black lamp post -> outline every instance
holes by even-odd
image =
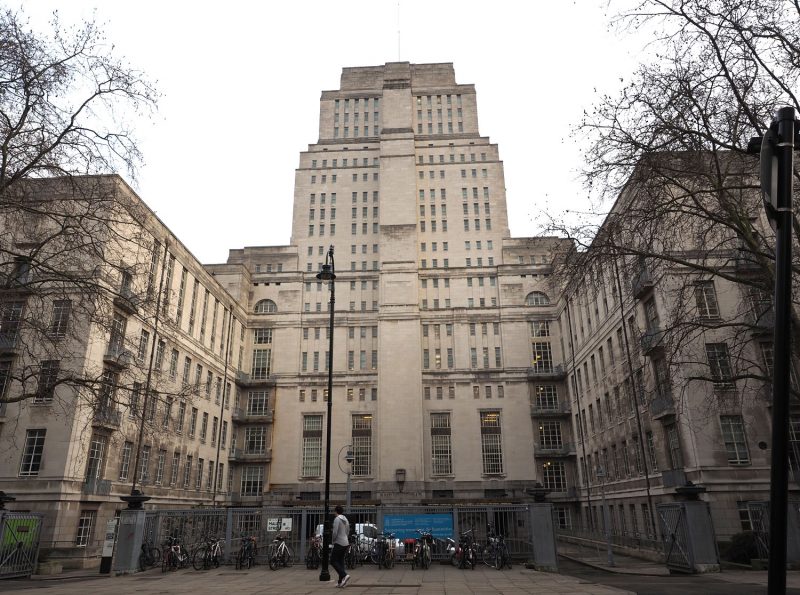
[[[333,353],[334,337],[335,274],[334,257],[334,248],[332,244],[327,252],[325,264],[315,278],[321,281],[328,281],[330,293],[329,310],[329,332],[328,372],[327,423],[324,508],[323,517],[324,525],[321,569],[319,581],[330,581],[329,562],[332,528],[329,516],[330,492],[331,440],[332,416]]]

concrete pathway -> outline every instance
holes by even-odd
[[[0,593],[11,595],[17,593],[31,595],[33,590],[47,589],[48,593],[67,595],[167,594],[172,595],[214,593],[225,595],[242,595],[276,593],[291,595],[322,593],[338,593],[334,583],[320,583],[319,571],[307,570],[302,565],[270,572],[269,567],[259,566],[252,569],[237,571],[230,566],[211,571],[184,570],[163,574],[157,569],[133,575],[89,578],[83,572],[79,578],[59,577],[0,581]],[[632,592],[592,583],[576,578],[552,573],[537,572],[520,566],[500,571],[481,566],[473,570],[460,570],[451,566],[435,565],[426,571],[412,571],[407,565],[400,565],[391,570],[379,570],[372,566],[363,566],[352,571],[352,578],[344,591],[353,594],[452,595],[491,594],[513,595],[533,593],[581,595],[618,595]]]

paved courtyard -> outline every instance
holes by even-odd
[[[7,594],[21,593],[32,595],[32,591],[43,589],[61,595],[107,595],[167,593],[171,595],[211,593],[220,593],[226,595],[336,593],[335,583],[319,583],[319,571],[307,570],[302,565],[270,572],[268,567],[259,566],[250,570],[235,571],[231,566],[216,570],[199,572],[190,569],[163,574],[158,569],[129,576],[113,576],[98,578],[62,578],[4,581],[0,582],[0,593]],[[408,566],[398,566],[391,570],[378,570],[373,566],[360,567],[352,571],[352,578],[345,591],[354,594],[400,594],[404,595],[433,594],[461,595],[468,594],[524,594],[528,593],[614,595],[632,593],[614,587],[598,585],[580,579],[558,574],[538,572],[519,566],[501,571],[480,567],[470,571],[442,565],[435,565],[426,571],[412,571]]]

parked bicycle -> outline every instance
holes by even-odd
[[[141,551],[138,562],[139,570],[142,571],[159,565],[161,562],[162,553],[160,549],[154,545],[150,539],[146,539],[141,546]]]
[[[241,543],[239,551],[236,556],[235,562],[235,566],[237,570],[244,568],[250,569],[255,563],[257,552],[257,546],[255,537],[243,535],[241,539]]]
[[[512,569],[512,563],[510,553],[505,542],[503,535],[496,533],[490,523],[487,533],[487,544],[482,551],[482,558],[485,565],[500,570],[507,566]]]
[[[314,535],[311,539],[305,561],[307,569],[315,569],[319,568],[321,561],[322,545],[320,536]]]
[[[189,563],[189,556],[181,545],[178,536],[173,534],[168,537],[164,545],[164,550],[162,553],[162,573],[171,570],[176,570],[180,568],[186,568]]]
[[[412,571],[418,566],[426,571],[431,565],[431,553],[433,541],[432,529],[426,530],[416,530],[420,537],[414,540],[413,549],[413,554],[411,560]]]
[[[377,537],[370,555],[372,562],[376,564],[379,568],[391,569],[394,565],[396,555],[395,536],[393,533],[380,533]]]
[[[348,537],[349,541],[348,547],[345,553],[345,564],[347,569],[354,569],[356,565],[362,562],[363,558],[361,554],[360,546],[357,535],[355,533],[351,533]]]
[[[271,570],[277,570],[278,567],[291,567],[293,555],[283,536],[277,535],[270,546],[269,559],[269,566]]]
[[[208,536],[204,538],[205,542],[196,549],[192,557],[192,565],[195,570],[205,570],[219,567],[222,554],[222,540]]]
[[[478,553],[474,538],[473,530],[471,529],[460,534],[459,538],[459,542],[451,559],[452,564],[461,569],[469,568],[474,570],[477,561]]]

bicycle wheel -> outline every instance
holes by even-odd
[[[161,561],[161,550],[152,546],[149,550],[149,566],[154,567],[160,565]]]
[[[236,570],[238,570],[242,568],[244,563],[245,557],[245,553],[243,548],[242,547],[236,556],[235,561],[235,566]]]
[[[293,555],[291,551],[287,545],[283,550],[282,559],[282,563],[284,567],[291,567],[293,564]]]
[[[161,567],[162,573],[167,571],[168,567],[168,561],[170,552],[168,551],[167,550],[162,558],[162,563]]]
[[[385,562],[385,569],[389,569],[393,568],[395,561],[395,554],[394,550],[388,550],[387,555]]]
[[[499,548],[494,553],[494,558],[493,565],[496,570],[502,570],[504,562],[503,559],[503,555]]]
[[[144,550],[140,554],[138,561],[138,567],[139,571],[144,571],[149,565],[149,560]]]
[[[494,556],[493,547],[485,546],[479,550],[479,557],[482,562],[489,567],[493,567],[494,563]]]
[[[203,547],[196,549],[192,557],[192,565],[194,569],[198,571],[207,568],[206,560],[210,553],[207,547]]]
[[[277,570],[279,564],[279,560],[277,554],[275,553],[269,556],[269,568],[274,571]]]
[[[427,545],[423,546],[422,555],[421,565],[424,570],[429,569],[431,564],[431,558],[430,549]]]

